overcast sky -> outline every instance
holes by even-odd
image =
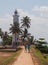
[[[22,16],[26,16],[26,15],[30,17],[31,21],[31,29],[30,27],[29,32],[33,35],[34,35],[35,38],[43,37],[46,38],[47,42],[48,40],[48,0],[0,0],[0,29],[1,27],[3,31],[9,31],[10,24],[13,23],[13,17],[12,17],[14,13],[14,12],[17,8],[20,18],[22,18]]]

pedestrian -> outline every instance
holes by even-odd
[[[28,43],[28,51],[30,54],[30,43]]]
[[[24,44],[25,48],[26,53],[28,48],[28,43],[27,45],[28,41],[26,37],[25,40],[25,46]]]
[[[25,44],[25,50],[27,53],[27,48],[28,48],[27,44]]]

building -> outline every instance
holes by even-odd
[[[17,10],[15,10],[13,17],[13,23],[16,22],[20,23],[19,22],[19,16]]]
[[[18,41],[19,37],[19,34],[18,33],[14,34],[16,33],[12,34],[12,46],[15,47],[16,47],[16,45]],[[17,10],[15,10],[13,17],[13,25],[15,23],[19,23],[19,16]]]

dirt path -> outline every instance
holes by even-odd
[[[22,52],[20,55],[17,60],[18,61],[16,61],[11,65],[34,65],[31,57],[30,53],[25,52],[24,48]]]

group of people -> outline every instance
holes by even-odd
[[[24,38],[24,44],[25,50],[26,52],[30,52],[30,47],[32,43],[30,38]]]
[[[26,43],[28,44],[25,44],[25,50],[26,52],[30,52],[30,43]]]

